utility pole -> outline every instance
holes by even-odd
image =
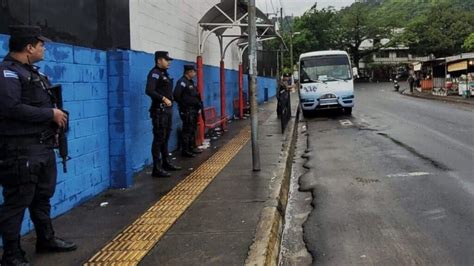
[[[280,52],[281,64],[281,70],[283,71],[281,71],[283,74],[284,64],[284,57],[283,48],[281,44],[280,49],[281,47]],[[283,8],[281,8],[280,11],[280,32],[284,33],[283,28]]]
[[[290,35],[290,71],[292,76],[293,74],[293,69],[294,71],[293,66],[294,62],[293,61],[293,31],[291,28]]]
[[[249,0],[248,4],[249,44],[249,70],[250,82],[249,86],[250,90],[250,99],[251,121],[251,130],[252,152],[253,171],[260,171],[260,158],[258,140],[258,109],[256,93],[257,85],[257,55],[256,38],[257,34],[256,19],[256,7],[255,0]]]
[[[276,75],[279,80],[280,76],[280,63],[279,54],[279,50],[280,49],[276,50],[277,62],[276,61],[277,65],[277,68]]]
[[[292,80],[293,81],[294,66],[293,49],[293,37],[300,34],[302,32],[293,32],[293,29],[291,29],[290,36],[290,61],[291,67],[290,65],[291,70]]]

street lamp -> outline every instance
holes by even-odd
[[[297,35],[301,34],[301,32],[291,32],[290,37],[290,59],[291,69],[292,75],[294,70],[293,53],[293,37]]]

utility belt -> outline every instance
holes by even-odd
[[[150,116],[151,118],[155,118],[157,116],[161,114],[172,114],[173,110],[173,107],[171,106],[165,106],[162,102],[161,104],[154,106],[151,107],[149,111],[150,111]]]
[[[26,146],[39,144],[50,145],[54,145],[55,141],[56,134],[55,133],[51,131],[52,132],[44,132],[36,134],[26,135],[0,135],[0,146],[2,145],[21,146]]]
[[[186,113],[184,114],[188,113],[197,114],[199,112],[199,108],[188,107],[180,109],[181,114],[182,113]]]

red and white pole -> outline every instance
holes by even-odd
[[[203,100],[203,84],[204,86],[203,79],[203,63],[202,56],[198,56],[197,59],[197,83],[198,91],[201,97],[202,102]],[[202,116],[198,116],[198,131],[196,135],[196,144],[199,146],[203,144],[204,140],[205,128],[205,124],[204,126],[205,121],[203,121]]]
[[[243,67],[242,62],[239,62],[239,72],[238,76],[239,82],[238,80],[239,88],[239,115],[240,119],[243,119],[243,109],[244,105],[243,92]]]
[[[220,63],[220,90],[221,102],[220,100],[221,108],[221,113],[222,125],[221,123],[222,130],[226,130],[226,119],[227,121],[226,112],[226,100],[225,81],[225,65],[224,60],[221,60]]]

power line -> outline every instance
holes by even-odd
[[[273,12],[276,13],[276,10],[273,3],[273,0],[270,0],[270,1],[272,8]]]

